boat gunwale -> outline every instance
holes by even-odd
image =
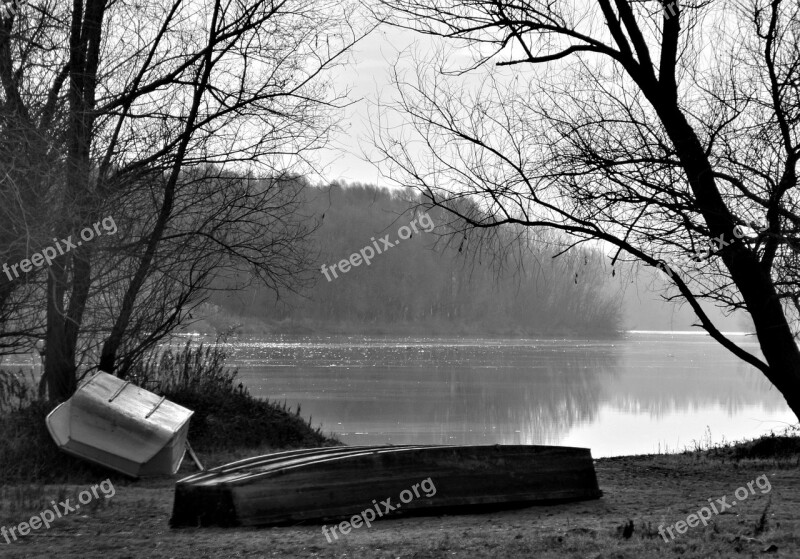
[[[339,454],[366,449],[382,449],[405,448],[411,447],[418,448],[437,446],[457,446],[455,445],[360,445],[353,446],[321,447],[283,451],[244,459],[214,467],[204,471],[192,474],[177,481],[176,483],[191,482],[210,475],[219,475],[250,467],[254,468],[269,462],[296,456],[303,456],[335,454]]]
[[[303,455],[309,459],[298,462],[280,465],[279,460],[268,460],[266,464],[270,469],[264,470],[244,472],[239,476],[228,479],[216,479],[236,470],[226,470],[202,472],[177,481],[175,485],[229,487],[254,482],[266,477],[277,476],[283,473],[306,467],[374,455],[414,451],[456,449],[460,450],[489,448],[516,449],[536,452],[559,451],[567,451],[574,455],[586,454],[589,461],[594,462],[589,448],[542,445],[425,445],[417,446],[405,445],[401,447],[378,446],[374,447],[346,447],[350,452],[335,453],[331,456],[323,456],[320,460],[315,460],[313,455]],[[253,468],[261,468],[261,465],[252,465]],[[529,452],[520,452],[514,454],[529,454]],[[269,457],[275,455],[265,455],[264,458]]]
[[[352,447],[345,447],[347,451],[336,453],[328,453],[317,455],[310,454],[304,455],[295,460],[288,461],[283,465],[276,467],[274,463],[280,463],[282,459],[270,460],[260,463],[252,464],[248,466],[254,468],[272,467],[268,470],[248,471],[237,477],[218,481],[217,484],[229,484],[243,480],[253,476],[272,475],[277,474],[278,472],[314,464],[326,463],[332,461],[399,450],[423,450],[431,445],[418,447],[409,445],[401,448],[384,446],[356,448]],[[212,479],[221,477],[227,474],[232,474],[241,467],[236,469],[213,472],[199,473],[176,482],[177,484],[192,485],[204,484],[202,478]]]
[[[370,448],[395,448],[433,446],[439,445],[358,445],[353,446],[318,447],[302,449],[296,449],[261,455],[240,460],[218,466],[208,469],[205,473],[224,473],[259,463],[266,458],[273,458],[288,457],[291,455],[306,455],[315,453],[324,454],[330,453],[345,452],[349,450],[354,450]]]

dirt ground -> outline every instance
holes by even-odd
[[[456,557],[497,559],[514,557],[604,559],[674,557],[800,557],[800,466],[797,459],[734,462],[694,455],[661,455],[598,460],[595,467],[604,496],[597,501],[468,515],[388,519],[357,529],[329,544],[318,525],[253,529],[169,529],[168,520],[171,512],[173,479],[115,484],[115,495],[109,499],[95,501],[77,511],[8,544],[0,535],[0,558],[191,558],[220,557],[433,558]],[[0,526],[13,527],[48,506],[51,499],[73,495],[103,480],[94,480],[86,484],[65,487],[3,487],[0,496]],[[723,497],[731,507],[712,516],[707,526],[688,527],[682,535],[672,528],[675,539],[665,542],[658,532],[659,526],[669,527]],[[744,486],[747,497],[737,501],[735,491]],[[763,477],[747,491],[747,484],[764,475],[769,482],[769,491]]]

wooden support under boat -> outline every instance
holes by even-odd
[[[469,509],[482,506],[501,507],[595,499],[601,497],[590,451],[582,448],[524,445],[467,446],[409,445],[389,446],[334,447],[289,451],[242,460],[187,477],[177,482],[171,526],[245,526],[287,524],[301,521],[343,518],[358,514],[389,497],[396,509],[388,515],[403,513],[431,513]],[[410,493],[400,494],[429,478],[434,490],[409,499]]]

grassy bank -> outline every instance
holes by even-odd
[[[253,398],[236,380],[237,371],[225,369],[225,353],[217,346],[193,347],[189,343],[180,351],[166,350],[139,364],[132,373],[131,381],[165,396],[170,400],[194,411],[190,424],[189,441],[205,465],[222,463],[240,457],[282,449],[324,446],[341,444],[301,417],[299,409],[293,411],[280,404]],[[25,385],[18,375],[3,374],[2,386],[15,388],[4,391],[4,403],[0,417],[0,478],[3,484],[58,484],[109,478],[123,480],[122,476],[59,452],[49,435],[44,420],[52,406],[35,398],[35,390]]]

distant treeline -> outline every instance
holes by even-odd
[[[438,208],[426,211],[437,228],[428,234],[420,224],[409,238],[388,249],[379,239],[388,234],[390,243],[398,240],[398,230],[425,212],[420,199],[375,186],[333,184],[323,188],[308,188],[302,212],[318,225],[312,239],[317,248],[317,282],[277,300],[273,292],[254,283],[248,288],[234,292],[216,291],[210,300],[231,315],[262,319],[279,330],[321,332],[479,334],[506,335],[539,334],[616,333],[621,323],[621,297],[610,281],[611,273],[598,252],[589,248],[574,248],[554,260],[553,255],[564,250],[564,243],[551,236],[532,239],[512,230],[500,237],[479,238],[452,230],[450,216]],[[368,266],[362,263],[327,281],[320,266],[331,267],[367,246],[380,248]],[[224,282],[218,281],[216,287],[224,289]]]

